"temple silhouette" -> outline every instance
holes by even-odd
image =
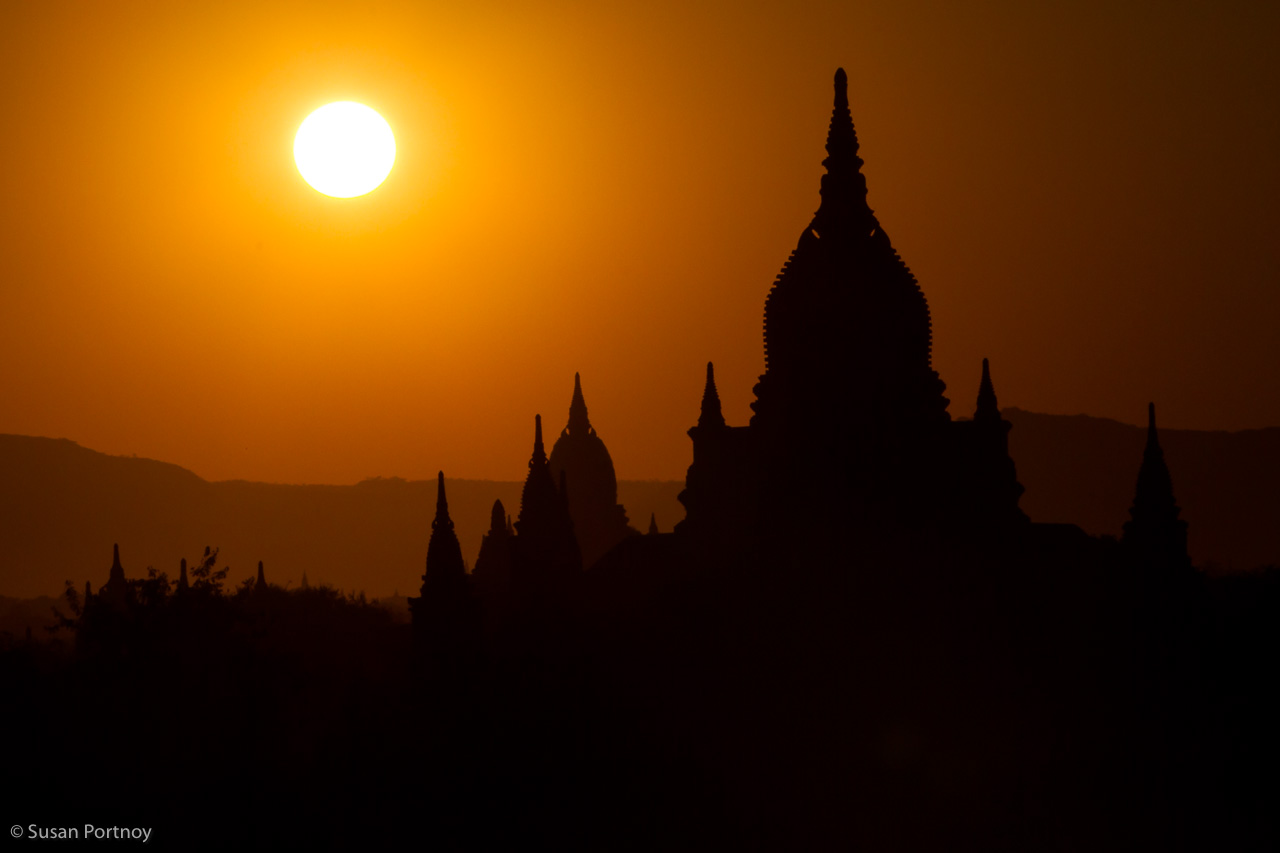
[[[792,548],[797,541],[834,540],[844,536],[939,535],[954,541],[1000,537],[1037,549],[1089,547],[1084,531],[1070,525],[1033,523],[1018,506],[1023,489],[1008,451],[1009,422],[1001,417],[989,362],[983,359],[970,416],[952,418],[944,384],[931,364],[932,328],[927,298],[868,203],[868,190],[849,104],[845,71],[836,71],[819,204],[769,292],[764,307],[765,371],[755,386],[750,423],[733,427],[723,416],[712,362],[708,362],[697,421],[688,431],[694,452],[680,499],[687,512],[662,548],[639,540],[617,498],[617,476],[608,450],[591,425],[579,374],[575,375],[568,422],[546,457],[540,417],[536,418],[534,449],[515,525],[497,503],[473,575],[480,590],[533,589],[587,570],[626,565],[633,571],[653,560],[750,559]],[[1187,566],[1185,533],[1156,435],[1152,408],[1149,442],[1124,540],[1127,552],[1147,562]]]
[[[644,535],[630,525],[609,451],[591,424],[580,375],[575,375],[568,420],[548,454],[538,414],[518,512],[495,500],[474,567],[466,566],[440,471],[424,571],[405,626],[358,597],[319,586],[287,591],[258,576],[226,594],[216,549],[180,572],[175,590],[162,572],[128,580],[116,547],[105,585],[68,592],[82,673],[108,673],[99,681],[70,678],[62,689],[74,700],[105,693],[116,729],[139,716],[136,705],[158,671],[182,687],[160,700],[198,715],[205,736],[145,741],[134,785],[155,788],[166,772],[198,783],[178,812],[190,821],[259,762],[287,828],[260,800],[242,812],[288,847],[304,832],[315,847],[436,842],[447,849],[692,849],[807,850],[1268,849],[1270,796],[1250,786],[1249,773],[1274,773],[1276,704],[1257,672],[1273,663],[1275,574],[1241,583],[1213,580],[1190,564],[1186,531],[1150,403],[1147,437],[1122,538],[1086,535],[1078,526],[1028,519],[989,361],[974,366],[974,387],[955,415],[932,363],[929,302],[871,210],[843,70],[837,72],[818,206],[764,302],[765,364],[747,425],[726,422],[711,361],[700,401],[689,400],[693,457],[680,498],[687,516],[664,533],[652,513]],[[131,766],[108,740],[68,740],[84,701],[44,706],[36,689],[25,713],[44,738],[112,769]],[[98,801],[104,786],[96,778],[46,781],[43,790]]]

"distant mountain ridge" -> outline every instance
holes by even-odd
[[[416,594],[423,570],[435,499],[435,482],[376,478],[350,486],[272,484],[243,481],[207,481],[177,465],[133,457],[108,456],[64,440],[0,434],[0,594],[23,598],[59,594],[65,581],[104,583],[111,560],[111,545],[118,542],[127,575],[140,578],[149,565],[176,577],[180,557],[195,560],[207,544],[221,549],[222,562],[232,567],[231,582],[251,577],[261,559],[271,583],[298,585],[305,570],[311,583],[328,583],[345,590],[365,590],[371,595]],[[447,479],[450,508],[467,561],[473,563],[495,499],[500,499],[513,518],[519,511],[520,482]],[[684,515],[676,497],[683,485],[679,482],[619,481],[619,495],[636,525],[647,524],[651,511],[667,531]]]
[[[0,434],[0,595],[28,598],[59,594],[65,580],[97,586],[106,580],[112,543],[118,542],[128,575],[141,577],[149,565],[176,575],[179,558],[195,559],[207,544],[218,547],[235,583],[250,576],[257,560],[263,560],[271,582],[297,584],[305,570],[310,581],[378,595],[415,594],[423,569],[434,502],[434,482],[376,478],[352,486],[284,485],[238,481],[209,482],[176,465],[142,458],[109,456],[64,440]],[[1196,562],[1240,571],[1280,560],[1280,427],[1236,432],[1160,429],[1184,518],[1190,522],[1190,549]],[[1036,521],[1075,523],[1094,534],[1119,534],[1130,503],[1145,436],[1143,428],[1091,416],[1044,415],[1009,407],[1002,412],[1011,423],[1010,449],[1026,492],[1020,505]],[[494,498],[501,499],[511,516],[519,512],[520,482],[448,479],[449,503],[466,559],[473,564]],[[652,511],[665,532],[684,516],[677,499],[682,481],[619,481],[619,496],[636,528],[644,528]]]

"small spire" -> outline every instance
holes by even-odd
[[[977,400],[977,406],[974,417],[974,421],[996,421],[1000,419],[1000,414],[996,395],[990,375],[989,360],[985,357],[982,361],[982,373]]]
[[[309,583],[307,574],[305,569],[302,574],[300,587],[303,589],[309,588]]]
[[[651,513],[651,517],[647,533],[650,535],[655,535],[659,533],[659,529],[656,520],[656,513]]]
[[[109,580],[113,581],[117,579],[121,581],[125,580],[124,573],[120,560],[118,543],[113,545],[113,563],[110,570]]]
[[[86,602],[92,597],[91,585],[89,581],[86,579],[85,587],[85,591],[84,598]]]
[[[702,427],[721,427],[725,425],[717,389],[715,383],[713,362],[707,362],[706,379],[700,414],[697,426]]]
[[[450,517],[445,488],[445,484],[443,472],[441,470],[438,474],[437,503],[436,514],[431,526],[433,531],[440,527],[454,528]]]
[[[569,419],[566,431],[571,435],[587,435],[591,429],[586,405],[581,386],[580,374],[575,372],[575,384],[569,412]]]
[[[503,532],[505,528],[505,508],[500,500],[495,500],[491,511],[490,534],[499,534]]]
[[[258,561],[257,576],[255,587],[256,590],[265,590],[267,586],[265,578],[263,561]]]
[[[183,557],[180,561],[180,572],[177,585],[177,591],[182,592],[189,589],[189,582],[187,570],[187,561]]]
[[[1131,520],[1125,523],[1122,541],[1138,550],[1147,560],[1186,566],[1189,562],[1186,546],[1187,523],[1179,518],[1180,512],[1173,490],[1171,475],[1159,442],[1153,403],[1149,403],[1147,441],[1137,481],[1134,500],[1130,510]]]
[[[542,425],[540,413],[535,416],[535,437],[534,442],[533,455],[529,464],[531,468],[537,465],[546,463],[547,458],[544,447],[542,435]]]

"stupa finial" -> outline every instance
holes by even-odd
[[[569,418],[567,432],[574,435],[586,435],[590,430],[590,425],[587,408],[581,386],[580,373],[575,373],[574,389],[569,412]]]
[[[977,406],[974,417],[974,421],[989,421],[1001,419],[997,400],[990,374],[989,360],[985,357],[982,361],[982,372],[977,401]]]
[[[714,367],[712,362],[707,362],[706,379],[698,423],[698,427],[716,427],[725,425],[721,404],[714,378]]]

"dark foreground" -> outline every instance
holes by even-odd
[[[941,540],[832,556],[814,554],[689,567],[673,557],[665,573],[638,575],[623,556],[552,597],[486,603],[484,631],[471,642],[424,647],[382,609],[321,589],[221,589],[214,566],[199,567],[192,587],[176,594],[163,576],[131,583],[130,601],[116,608],[98,597],[65,610],[74,626],[47,639],[9,641],[0,656],[12,794],[4,806],[11,825],[150,827],[151,843],[190,848],[275,842],[283,847],[479,849],[1275,850],[1274,769],[1279,758],[1274,677],[1280,638],[1280,573],[1153,584],[1109,558],[1106,545],[1056,559],[1012,543],[958,551]],[[652,565],[669,547],[669,536],[635,538],[632,565]]]

